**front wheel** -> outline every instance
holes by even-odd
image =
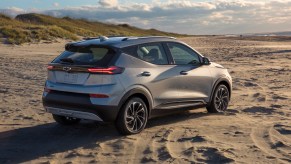
[[[221,84],[217,86],[212,97],[212,99],[208,107],[206,107],[208,112],[211,113],[225,112],[227,108],[229,102],[229,98],[230,96],[228,88],[225,85]]]
[[[80,119],[69,117],[57,115],[53,114],[53,117],[56,122],[62,125],[72,125],[76,124],[80,122]]]
[[[147,122],[148,116],[148,110],[143,100],[137,97],[132,97],[134,98],[131,98],[123,105],[116,121],[116,127],[119,133],[123,134],[124,135],[136,134],[141,132],[145,127]]]

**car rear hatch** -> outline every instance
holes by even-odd
[[[118,74],[122,72],[122,68],[117,67],[111,65],[113,59],[116,54],[114,50],[108,47],[92,45],[86,46],[76,46],[66,47],[66,51],[65,51],[48,65],[48,81],[56,83],[74,85],[99,85],[103,83],[103,75]]]

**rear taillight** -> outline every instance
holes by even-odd
[[[114,66],[109,66],[111,67],[103,68],[88,68],[88,72],[92,73],[105,74],[121,74],[124,70],[125,69],[120,67]]]
[[[104,94],[90,94],[90,98],[109,98],[109,96]]]
[[[54,68],[54,66],[48,65],[47,68],[47,70],[53,70]]]

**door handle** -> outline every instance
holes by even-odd
[[[145,71],[141,73],[141,76],[151,76],[151,73],[146,71]]]
[[[181,71],[180,74],[183,75],[187,75],[189,73],[186,71]]]

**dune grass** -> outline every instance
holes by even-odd
[[[8,43],[15,44],[21,44],[29,42],[38,42],[42,40],[47,40],[51,41],[60,38],[65,39],[76,40],[81,37],[94,37],[102,35],[109,36],[115,35],[116,36],[148,36],[152,35],[154,36],[161,35],[179,37],[183,35],[172,33],[163,32],[158,30],[152,29],[147,30],[134,27],[127,24],[116,25],[112,24],[108,24],[95,21],[95,22],[88,21],[84,19],[74,19],[67,17],[61,18],[57,18],[45,15],[37,14],[25,14],[19,15],[14,19],[4,15],[0,13],[0,36],[4,37]]]
[[[15,27],[10,25],[8,26],[4,26],[0,28],[0,30],[2,34],[6,39],[7,37],[7,42],[13,44],[20,44],[28,42],[38,42],[42,40],[47,40],[51,41],[57,38],[69,39],[73,40],[77,40],[77,37],[73,34],[59,27],[55,26],[35,26],[19,27]]]

